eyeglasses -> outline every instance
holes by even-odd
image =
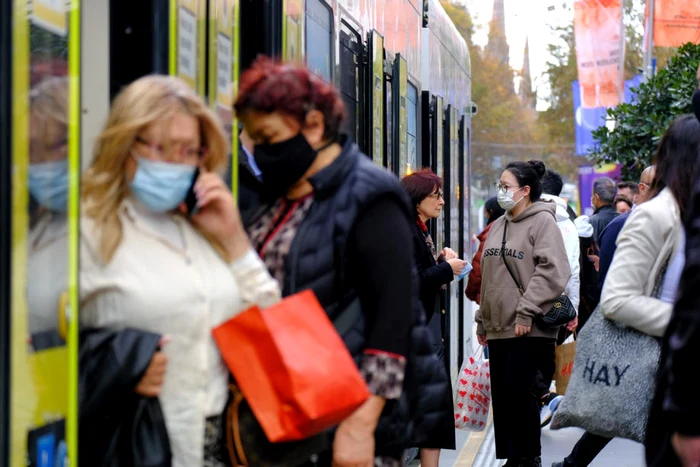
[[[640,182],[639,185],[640,187],[643,186],[647,188],[648,189],[652,188],[651,187],[649,184],[642,182]]]
[[[430,194],[429,196],[435,199],[438,199],[443,198],[444,200],[444,194],[442,190],[439,190],[438,192]]]
[[[507,192],[511,189],[517,188],[519,187],[512,186],[506,185],[508,184],[503,184],[499,182],[498,181],[495,185],[498,192],[505,194]]]
[[[136,142],[149,147],[149,157],[168,162],[175,162],[196,163],[205,155],[207,151],[205,147],[187,146],[181,143],[177,143],[165,145],[150,142],[141,136],[137,136],[135,139]]]
[[[42,142],[38,142],[30,140],[29,147],[30,145],[30,153],[32,162],[45,162],[63,159],[66,157],[66,153],[68,142],[67,138],[65,137],[58,141],[47,145]]]

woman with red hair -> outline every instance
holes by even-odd
[[[441,312],[445,304],[445,287],[463,271],[467,263],[458,257],[452,249],[446,248],[438,252],[428,231],[427,222],[439,217],[445,204],[442,188],[442,179],[430,169],[426,168],[403,178],[401,182],[408,193],[415,212],[413,230],[414,259],[419,274],[419,295],[427,317],[437,355],[442,355],[447,371],[447,361],[444,350],[445,317]],[[455,449],[455,427],[453,413],[448,413],[442,418],[439,426],[432,430],[431,437],[420,445],[421,465],[425,467],[438,467],[439,461],[440,449]],[[433,397],[447,406],[452,406],[452,392],[450,387],[440,392],[434,392]]]
[[[396,178],[372,162],[340,129],[345,115],[343,102],[337,90],[311,73],[303,66],[282,64],[263,57],[258,59],[242,76],[235,111],[254,144],[254,159],[261,172],[262,204],[248,225],[251,240],[274,278],[278,279],[284,297],[311,288],[333,321],[358,309],[350,330],[342,333],[342,338],[356,360],[373,396],[362,407],[341,423],[329,438],[329,449],[314,456],[314,465],[354,466],[400,465],[403,450],[409,442],[409,416],[431,415],[431,407],[407,396],[420,392],[406,375],[408,352],[413,351],[411,337],[422,318],[411,257],[411,225],[413,217],[405,194]],[[444,384],[449,384],[446,374],[428,368],[428,372]],[[422,414],[408,413],[412,406],[422,408]],[[435,365],[426,357],[415,364]]]

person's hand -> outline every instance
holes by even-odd
[[[158,397],[161,391],[164,381],[168,358],[162,351],[159,350],[154,353],[149,365],[140,381],[135,388],[135,392],[140,395],[147,397]],[[165,336],[159,340],[159,349],[169,342],[169,337]]]
[[[526,326],[518,324],[516,324],[515,327],[515,335],[516,337],[520,337],[530,333],[531,329],[531,326]]]
[[[194,225],[217,241],[226,252],[230,261],[240,258],[250,249],[250,242],[242,224],[240,214],[229,189],[217,174],[209,172],[202,172],[198,178],[194,188],[197,199],[198,212],[191,218]]]
[[[574,332],[578,326],[578,316],[575,317],[575,318],[568,323],[566,325],[566,329],[571,332]]]
[[[672,445],[681,462],[683,467],[700,467],[700,437],[692,437],[684,436],[678,433],[674,433],[672,437]]]
[[[477,339],[479,344],[483,346],[487,346],[488,344],[487,336],[485,335],[477,335]]]
[[[336,432],[333,444],[333,467],[374,467],[375,445],[374,432],[385,403],[384,399],[377,396],[372,397],[348,418],[341,422]]]
[[[599,256],[595,255],[588,255],[589,260],[592,262],[593,262],[596,272],[599,272]]]
[[[457,253],[449,247],[446,247],[441,251],[440,256],[444,257],[446,261],[453,259],[457,259],[458,257]]]
[[[447,262],[451,267],[454,275],[457,276],[463,271],[466,266],[466,261],[456,258],[452,259],[447,260]]]

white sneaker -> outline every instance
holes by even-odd
[[[551,421],[554,413],[563,399],[564,396],[557,395],[557,396],[553,398],[541,408],[540,413],[541,427],[547,426]]]

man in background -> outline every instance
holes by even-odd
[[[580,247],[578,231],[568,214],[566,201],[560,197],[563,186],[562,176],[549,168],[542,179],[542,199],[556,203],[556,220],[564,241],[571,272],[571,276],[564,293],[568,296],[577,312],[579,307],[580,281]],[[540,410],[541,426],[546,426],[552,419],[552,408],[556,406],[557,400],[562,398],[557,393],[549,392],[556,365],[555,360],[553,359],[541,367],[536,383],[536,389],[539,393],[541,406]],[[566,325],[567,331],[574,331],[578,324],[578,317]],[[566,337],[566,332],[562,329],[557,343],[563,342]]]
[[[626,220],[634,209],[634,206],[632,210],[612,220],[603,231],[600,236],[599,245],[600,249],[599,256],[599,287],[601,290],[609,267],[612,261],[614,253],[616,249],[616,240]],[[639,192],[635,206],[648,200],[652,183],[655,175],[656,166],[649,166],[641,174],[638,188]]]
[[[637,204],[637,198],[640,192],[638,184],[634,182],[630,181],[625,181],[617,184],[617,196],[621,196],[629,200],[633,204]]]
[[[600,245],[600,235],[607,225],[615,218],[619,215],[613,203],[617,192],[617,187],[614,181],[610,178],[606,177],[595,179],[593,186],[593,194],[591,202],[595,210],[589,221],[594,230],[594,239],[597,245]]]

